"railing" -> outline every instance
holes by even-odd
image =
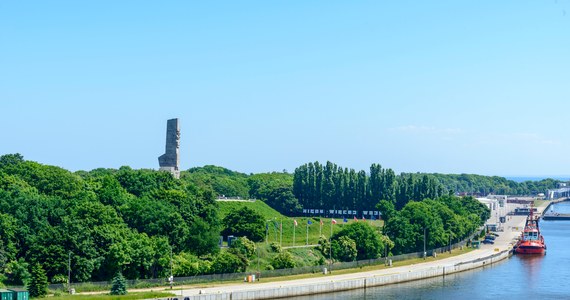
[[[422,252],[415,252],[400,255],[348,262],[337,262],[332,264],[284,269],[264,270],[249,272],[219,274],[201,275],[186,277],[178,277],[174,278],[174,286],[210,282],[216,282],[242,280],[249,275],[254,274],[259,278],[277,277],[313,273],[321,273],[325,267],[329,270],[339,270],[357,268],[368,266],[387,264],[389,260],[395,262],[424,257]],[[126,280],[129,288],[141,288],[161,286],[166,286],[170,285],[167,279],[158,278],[152,279]],[[72,287],[78,291],[91,291],[111,289],[111,282],[103,281],[105,282],[94,282],[72,283]],[[479,235],[484,228],[480,229],[467,238],[457,243],[434,249],[427,250],[426,256],[433,256],[434,253],[440,254],[466,245],[468,241]],[[48,289],[55,290],[67,290],[67,284],[50,284]]]

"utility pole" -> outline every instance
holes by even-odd
[[[426,227],[424,227],[424,239],[423,243],[424,241],[423,249],[424,247],[423,254],[424,260],[426,260],[427,253],[426,250]]]
[[[307,222],[306,229],[306,245],[308,245],[308,237],[309,225]]]
[[[68,293],[71,293],[71,263],[70,265],[71,259],[71,251],[69,251],[68,254]]]
[[[172,250],[172,246],[170,246],[170,275],[169,279],[170,287],[171,291],[173,287],[173,273],[172,268],[173,270]]]

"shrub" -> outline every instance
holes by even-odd
[[[231,243],[230,251],[235,254],[239,254],[243,255],[247,258],[250,259],[254,256],[256,248],[256,247],[255,243],[250,240],[246,237],[240,237],[235,240]]]
[[[271,264],[272,265],[274,269],[278,269],[293,268],[295,267],[295,262],[290,252],[284,251],[280,253],[279,253],[272,259]]]
[[[112,281],[111,295],[126,295],[127,293],[126,285],[126,281],[121,272],[118,272],[114,277]]]
[[[65,275],[59,274],[58,275],[54,275],[51,280],[51,283],[56,284],[60,284],[67,283],[68,279],[69,278]]]
[[[275,242],[271,242],[270,245],[271,250],[274,252],[278,253],[282,252],[282,248],[280,244]]]
[[[330,241],[326,237],[321,235],[319,238],[319,243],[318,241],[319,246],[318,248],[325,257],[328,257],[330,254]]]
[[[247,266],[242,259],[238,256],[230,252],[226,251],[222,251],[215,257],[212,263],[211,268],[211,272],[218,274],[229,273],[244,272]]]
[[[209,273],[210,266],[210,262],[207,260],[201,259],[196,256],[186,252],[182,252],[173,257],[173,275],[179,277],[192,276]]]

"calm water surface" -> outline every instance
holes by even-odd
[[[480,269],[438,278],[374,288],[344,292],[293,298],[300,300],[353,299],[500,299],[504,300],[511,299],[521,300],[526,299],[542,300],[551,299],[570,299],[570,221],[542,221],[541,230],[547,244],[547,254],[543,256],[516,256],[492,266]],[[570,201],[554,205],[554,210],[560,213],[570,213]]]

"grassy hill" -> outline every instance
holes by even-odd
[[[267,219],[274,219],[287,218],[272,208],[264,202],[259,200],[255,201],[239,200],[240,201],[230,200],[218,200],[217,202],[220,209],[218,214],[222,220],[230,211],[239,209],[243,207],[247,207],[256,211],[260,213]]]
[[[355,222],[353,219],[348,219],[346,223],[343,222],[343,218],[336,218],[337,224],[331,226],[332,218],[308,217],[286,217],[281,214],[262,201],[218,201],[220,217],[223,219],[231,210],[238,209],[245,206],[262,214],[266,221],[266,225],[267,243],[275,242],[280,243],[283,247],[294,246],[299,246],[307,244],[307,228],[308,230],[308,245],[317,244],[319,239],[319,234],[323,235],[328,238],[331,234],[331,227],[334,234],[341,230],[344,224],[348,224]],[[366,221],[375,227],[382,228],[383,221]],[[281,223],[283,228],[282,237],[280,233]],[[294,220],[296,220],[298,225],[294,227]],[[322,219],[323,225],[319,225]],[[308,225],[309,219],[312,224]]]

